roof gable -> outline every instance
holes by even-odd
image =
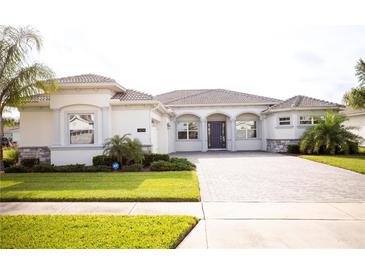
[[[184,105],[225,104],[269,104],[269,105],[277,103],[282,101],[277,99],[266,97],[245,93],[234,91],[222,89],[198,89],[196,90],[177,90],[155,96],[155,99],[161,102],[166,105]]]
[[[107,77],[95,74],[83,74],[81,75],[71,76],[59,78],[57,79],[60,84],[69,84],[96,83],[116,83],[116,81],[114,79]]]
[[[273,106],[264,111],[265,112],[279,111],[282,110],[287,109],[308,108],[338,108],[342,107],[341,105],[327,101],[301,95],[297,95],[297,96],[292,97]]]

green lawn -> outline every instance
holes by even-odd
[[[140,172],[122,173],[118,172],[102,173],[9,173],[0,175],[0,201],[200,201],[200,195],[197,176],[195,172],[191,171],[180,171],[178,172]]]
[[[338,155],[334,156],[320,155],[302,155],[299,157],[306,159],[326,164],[346,169],[354,171],[360,173],[365,174],[365,155]]]
[[[139,248],[175,248],[197,223],[197,218],[189,216],[138,216],[104,215],[9,215],[11,216],[2,215],[0,218],[1,231],[0,236],[0,249],[46,249],[50,248],[59,249],[71,248],[76,249],[92,249]]]

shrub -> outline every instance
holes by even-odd
[[[167,161],[159,160],[161,161],[156,161],[151,163],[150,170],[153,171],[170,171],[174,170],[175,166],[175,164],[171,162]]]
[[[18,162],[19,156],[19,151],[15,149],[7,149],[5,150],[4,148],[4,156],[3,154],[4,160],[11,160],[15,162],[16,163]]]
[[[174,170],[178,171],[187,170],[195,170],[196,167],[195,164],[194,164],[185,158],[180,158],[172,157],[170,161],[174,164]]]
[[[300,151],[309,154],[331,154],[342,153],[346,154],[357,150],[358,143],[360,143],[363,139],[359,136],[351,132],[352,127],[346,127],[344,123],[347,119],[345,115],[327,112],[323,119],[318,118],[318,124],[305,131],[300,142]]]
[[[170,160],[170,156],[167,154],[161,154],[151,153],[148,153],[144,154],[144,159],[143,164],[145,167],[150,166],[152,162],[161,161],[168,161]]]
[[[25,158],[21,160],[21,165],[24,165],[22,166],[30,168],[33,167],[35,165],[39,164],[40,163],[38,158]]]
[[[139,163],[143,161],[144,157],[142,149],[142,145],[139,140],[136,139],[132,140],[127,136],[131,134],[126,134],[122,136],[116,135],[111,138],[107,140],[103,147],[104,150],[103,153],[114,158],[120,163],[126,162],[127,163]]]
[[[71,165],[56,166],[55,169],[56,172],[84,172],[85,170],[85,165],[81,164],[69,164]]]
[[[16,161],[13,159],[5,159],[3,160],[4,166],[5,168],[10,167],[16,164]]]
[[[52,165],[44,163],[39,163],[41,164],[34,165],[32,169],[33,172],[53,172],[55,171],[55,167]]]
[[[104,155],[97,155],[99,156],[94,156],[92,160],[93,164],[93,166],[107,166],[111,167],[112,163],[117,161],[115,157],[112,157]]]
[[[14,166],[10,166],[12,167],[5,168],[5,173],[24,173],[28,172],[27,168],[21,165],[16,165]]]
[[[287,152],[290,153],[295,154],[299,154],[300,152],[300,146],[296,144],[289,144],[287,147]]]
[[[84,167],[84,172],[109,172],[111,171],[111,167],[109,166],[101,165],[97,165],[99,166],[88,166]]]
[[[142,170],[143,166],[142,164],[137,163],[135,164],[128,165],[123,167],[123,170],[127,172],[137,172]]]

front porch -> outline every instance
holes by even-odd
[[[224,113],[213,113],[205,116],[201,116],[191,113],[184,114],[177,116],[174,122],[175,126],[175,151],[177,152],[202,151],[200,152],[228,150],[229,151],[251,151],[266,150],[266,144],[264,144],[262,136],[264,136],[262,121],[262,117],[256,114],[246,112],[235,116],[235,115],[230,116]]]

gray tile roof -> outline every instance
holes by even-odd
[[[198,89],[196,90],[177,90],[155,96],[154,98],[159,101],[166,105],[191,105],[198,104],[196,105],[205,104],[222,104],[251,103],[258,104],[256,103],[271,104],[281,102],[280,100],[272,98],[255,95],[234,91],[222,89]]]
[[[134,90],[129,89],[124,92],[119,92],[114,95],[111,99],[118,99],[121,101],[129,101],[148,100],[153,100],[153,96],[145,93]]]
[[[59,78],[56,80],[58,80],[60,84],[69,84],[88,83],[115,83],[117,82],[113,79],[95,74],[84,74],[80,75],[72,76]]]
[[[49,95],[43,94],[39,94],[35,95],[31,96],[31,97],[28,102],[30,103],[34,103],[45,102],[49,101]]]
[[[340,112],[346,115],[353,116],[351,115],[356,115],[365,114],[365,108],[359,109],[346,108],[346,109]]]
[[[312,107],[316,108],[321,107],[326,108],[337,107],[341,107],[343,106],[336,103],[334,103],[330,102],[309,97],[300,95],[297,95],[273,106],[263,112],[267,112],[274,111],[283,109],[300,108],[308,108]]]

